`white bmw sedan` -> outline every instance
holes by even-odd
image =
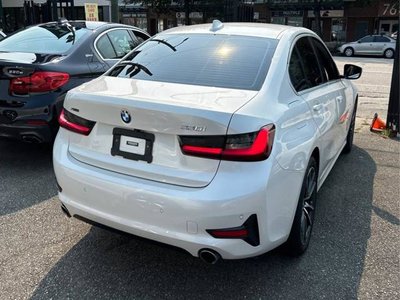
[[[303,253],[308,246],[314,221],[317,193],[340,154],[351,151],[357,103],[357,91],[349,80],[361,76],[361,67],[345,65],[344,75],[340,75],[330,54],[317,35],[306,29],[266,24],[226,23],[215,21],[211,24],[175,28],[161,33],[136,48],[104,75],[69,92],[59,119],[60,127],[54,146],[54,168],[59,187],[59,198],[65,213],[90,223],[102,225],[181,248],[211,264],[220,258],[235,259],[259,255],[285,243],[289,252],[295,255]]]

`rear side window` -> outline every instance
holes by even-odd
[[[382,36],[381,36],[376,36],[375,38],[375,42],[379,42],[386,43],[391,41],[386,37]]]
[[[273,55],[277,44],[277,40],[257,37],[199,34],[174,34],[166,35],[160,34],[141,45],[126,58],[132,64],[115,66],[108,74],[114,76],[164,82],[243,89],[259,90],[264,82]]]
[[[120,59],[141,43],[135,38],[133,38],[133,33],[132,35],[125,29],[118,29],[109,31],[101,36],[96,43],[96,47],[104,59]]]
[[[127,54],[139,44],[139,42],[138,42],[132,38],[128,31],[129,30],[114,30],[107,33],[107,34],[111,42],[116,53],[116,58],[121,58]]]
[[[296,48],[294,48],[289,62],[289,74],[292,84],[296,91],[301,91],[310,87],[309,83],[308,82],[305,77],[302,67],[301,61],[298,53]]]
[[[293,61],[294,64],[296,61],[300,60],[304,76],[302,80],[303,81],[300,85],[299,73],[290,75],[293,85],[297,91],[299,91],[319,85],[325,81],[318,64],[318,60],[315,54],[311,44],[307,36],[299,39],[293,49],[292,54],[290,61],[294,60]],[[294,83],[292,78],[298,78]]]
[[[150,37],[141,32],[133,30],[132,33],[136,38],[138,40],[139,44],[143,42],[149,38]]]
[[[321,42],[314,38],[311,38],[313,44],[318,57],[321,68],[323,73],[324,79],[330,81],[334,80],[339,79],[339,73],[338,71],[335,63],[328,52],[324,46]]]
[[[0,51],[15,52],[37,53],[44,54],[64,54],[69,50],[81,39],[91,31],[83,27],[76,27],[64,25],[52,24],[43,25],[31,27],[20,31],[3,40],[0,45]]]
[[[109,39],[106,33],[105,35],[101,36],[97,42],[96,44],[97,48],[97,49],[103,58],[108,59],[112,59],[116,58],[116,54],[110,40]]]

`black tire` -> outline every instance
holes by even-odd
[[[314,157],[311,157],[306,170],[295,215],[290,234],[285,246],[287,254],[294,256],[299,256],[305,252],[309,244],[315,216],[315,208],[317,197],[317,191],[318,169],[317,163]]]
[[[354,55],[354,49],[350,47],[348,47],[343,51],[345,52],[343,52],[345,56],[350,57]]]
[[[346,139],[346,144],[343,149],[342,152],[342,153],[347,154],[351,152],[353,144],[354,134],[355,127],[356,115],[358,101],[356,99],[355,105],[354,103],[354,108],[352,116]]]
[[[385,50],[384,55],[384,57],[390,59],[394,57],[394,50],[389,48],[390,49]]]

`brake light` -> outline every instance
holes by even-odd
[[[59,117],[59,122],[60,126],[66,129],[79,134],[85,135],[89,135],[91,131],[95,124],[95,122],[93,121],[87,120],[76,115],[68,111],[63,109]]]
[[[9,90],[11,95],[27,95],[33,93],[41,93],[50,92],[55,90],[66,84],[69,80],[69,74],[65,73],[57,72],[35,72],[29,76],[14,78],[10,81],[10,85]]]
[[[275,128],[272,124],[262,128],[257,132],[236,135],[218,136],[180,136],[180,143],[183,154],[189,155],[214,159],[218,159],[236,161],[260,161],[268,158],[272,150],[272,146],[274,138]]]

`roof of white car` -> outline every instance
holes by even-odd
[[[192,34],[196,33],[203,34],[218,34],[237,35],[252,36],[270,38],[275,39],[279,39],[280,35],[285,31],[296,32],[309,32],[306,28],[296,27],[282,25],[261,23],[224,23],[222,28],[215,31],[211,30],[213,25],[209,23],[210,24],[204,24],[188,26],[184,26],[176,27],[165,31],[162,33],[173,34],[183,34],[188,33]]]

